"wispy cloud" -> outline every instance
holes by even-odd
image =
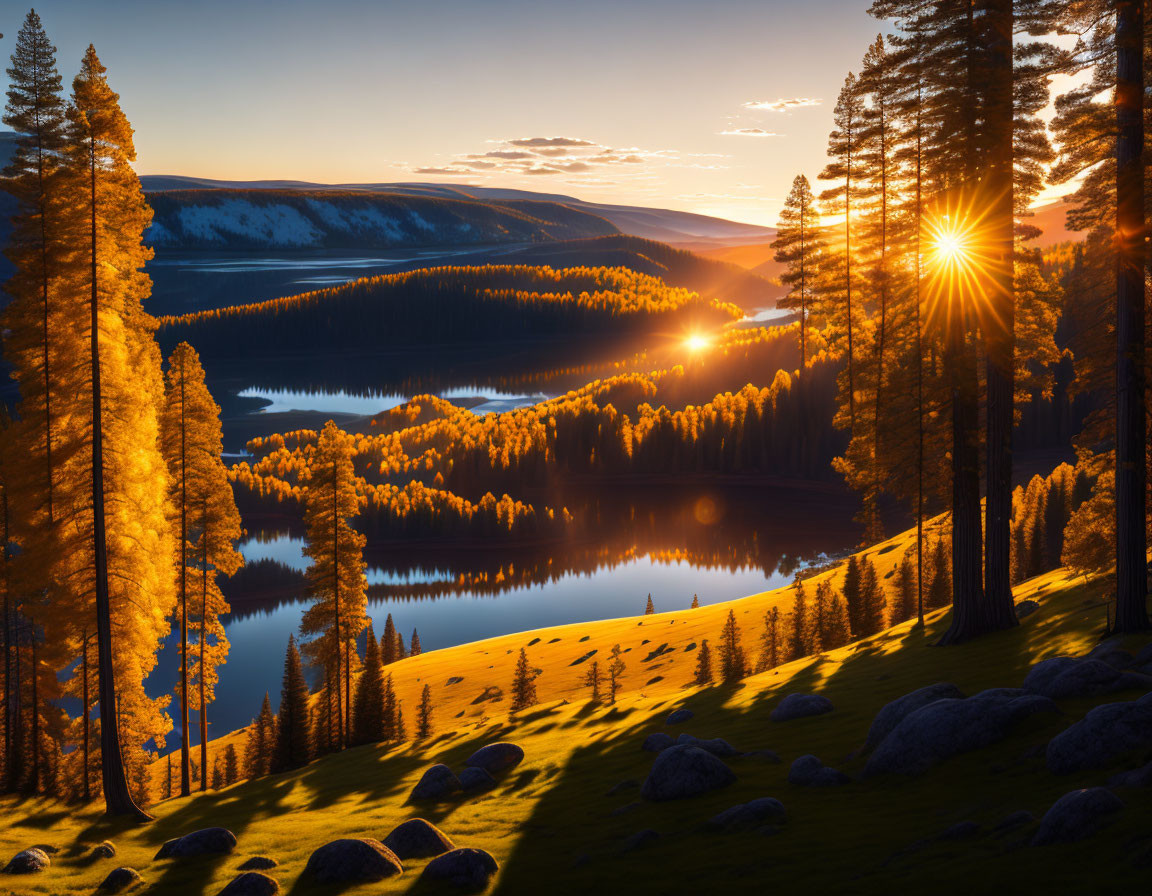
[[[819,98],[797,97],[795,98],[781,98],[770,101],[751,101],[743,104],[744,108],[755,111],[762,111],[781,112],[796,108],[819,106],[822,102]]]
[[[727,129],[720,132],[721,135],[730,136],[755,137],[760,138],[777,137],[782,135],[757,127],[741,128]]]

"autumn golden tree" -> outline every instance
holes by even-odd
[[[301,633],[311,638],[303,647],[312,663],[334,670],[336,724],[338,750],[348,743],[351,721],[351,673],[356,640],[368,624],[365,567],[363,559],[364,536],[353,529],[348,522],[360,512],[352,456],[352,439],[329,420],[321,433],[308,467],[305,497],[305,516],[307,528],[306,555],[313,561],[308,571],[309,591],[314,603],[303,613]]]
[[[816,197],[807,178],[798,174],[785,201],[777,227],[777,238],[772,244],[775,260],[787,267],[780,279],[789,289],[788,294],[777,302],[778,307],[800,311],[800,368],[802,372],[807,365],[808,353],[807,336],[811,311],[825,248],[825,239],[821,226]]]

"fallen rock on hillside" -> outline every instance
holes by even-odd
[[[681,708],[676,710],[669,714],[665,721],[666,726],[682,724],[694,718],[694,713],[690,710]]]
[[[441,763],[427,769],[409,796],[412,801],[425,801],[429,802],[445,800],[462,789],[462,785],[451,769]]]
[[[1059,709],[1053,701],[1045,697],[1032,695],[1022,697],[992,692],[965,699],[943,699],[935,701],[907,715],[883,740],[875,749],[864,770],[865,777],[886,773],[918,775],[951,756],[985,747],[1003,740],[1020,721],[1039,713],[1059,714]]]
[[[824,765],[818,757],[810,754],[797,758],[792,764],[789,770],[788,781],[795,786],[838,786],[850,783],[851,779],[844,773],[836,769]]]
[[[1105,767],[1130,752],[1152,749],[1152,693],[1136,701],[1106,704],[1093,708],[1083,718],[1052,738],[1047,747],[1046,760],[1049,770],[1057,774],[1066,774],[1087,769]]]
[[[401,873],[404,869],[401,861],[393,852],[378,841],[371,839],[340,839],[325,844],[312,853],[304,870],[304,875],[319,883],[348,884],[378,881]]]
[[[730,758],[742,755],[740,751],[731,746],[726,740],[720,738],[706,739],[700,739],[685,733],[681,733],[676,740],[676,745],[686,745],[695,746],[706,751],[719,758]]]
[[[828,699],[819,695],[794,693],[786,696],[770,714],[770,719],[775,722],[782,722],[804,717],[823,714],[833,711],[833,705]]]
[[[468,767],[463,770],[458,777],[462,790],[466,793],[482,793],[494,789],[498,782],[489,772],[481,768]]]
[[[782,803],[775,798],[765,797],[734,806],[712,817],[706,824],[708,829],[725,831],[742,830],[770,823],[781,823],[787,820],[787,813]]]
[[[1096,658],[1055,657],[1036,664],[1027,675],[1023,686],[1026,691],[1054,699],[1062,699],[1100,696],[1120,691],[1137,689],[1152,690],[1152,677],[1134,672],[1122,671]]]
[[[484,850],[472,848],[459,848],[439,856],[431,861],[425,868],[421,875],[421,879],[436,884],[445,884],[466,891],[479,890],[486,887],[490,879],[498,870],[498,865],[495,859]]]
[[[864,749],[869,752],[875,749],[894,728],[906,717],[917,710],[941,699],[964,699],[966,695],[951,683],[936,683],[919,689],[894,700],[883,707],[876,715],[869,730]]]
[[[52,864],[47,852],[39,848],[33,847],[17,853],[3,869],[4,874],[28,874],[42,872]]]
[[[499,775],[514,768],[522,762],[525,754],[522,748],[515,744],[502,742],[487,745],[473,753],[465,762],[465,767],[480,768],[495,776]]]
[[[401,860],[433,857],[455,849],[455,844],[433,824],[421,818],[413,818],[399,825],[391,831],[383,841],[383,845],[389,849]]]
[[[221,827],[214,827],[199,830],[166,842],[155,855],[154,859],[177,858],[186,858],[203,855],[231,853],[236,847],[237,839],[231,831]]]
[[[279,883],[273,878],[257,871],[249,871],[239,875],[235,878],[221,890],[218,896],[276,896],[280,891]]]
[[[119,893],[143,883],[143,878],[135,869],[128,867],[119,867],[109,873],[98,887],[98,892],[109,893]]]
[[[1074,842],[1090,837],[1107,824],[1115,814],[1124,808],[1124,803],[1114,794],[1102,787],[1072,791],[1058,799],[1044,816],[1032,841],[1032,846]]]
[[[671,736],[663,732],[655,732],[646,737],[641,747],[643,751],[658,753],[674,745],[675,742]]]
[[[645,799],[658,802],[690,797],[726,787],[735,781],[736,776],[721,760],[704,750],[690,745],[677,745],[668,748],[658,755],[648,776],[643,785],[641,793]]]
[[[238,866],[239,870],[244,871],[256,870],[261,871],[273,869],[278,866],[278,862],[274,859],[264,856],[253,856]]]

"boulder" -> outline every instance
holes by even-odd
[[[110,858],[116,856],[116,848],[112,842],[106,840],[94,847],[89,853],[89,859],[93,861]]]
[[[278,862],[274,859],[264,856],[255,856],[248,859],[238,866],[239,870],[244,871],[263,871],[272,869],[278,866]]]
[[[463,791],[467,793],[480,793],[489,791],[496,787],[498,782],[490,773],[481,768],[468,767],[463,770],[458,777]]]
[[[437,764],[427,770],[413,789],[410,796],[411,801],[441,801],[445,800],[462,789],[462,785],[454,773],[446,765]]]
[[[1135,664],[1133,655],[1124,650],[1112,641],[1106,641],[1089,652],[1088,658],[1102,662],[1117,670],[1129,669]]]
[[[868,752],[873,751],[903,719],[913,712],[940,699],[964,699],[965,695],[952,683],[936,683],[919,689],[896,699],[883,707],[876,715],[869,730],[864,748]]]
[[[425,868],[420,879],[435,884],[444,884],[466,891],[482,890],[486,887],[490,879],[498,870],[498,865],[495,859],[484,850],[472,848],[459,848],[434,858]]]
[[[135,869],[128,867],[118,867],[110,872],[99,886],[97,891],[108,893],[119,893],[138,885],[143,882],[143,878]]]
[[[644,829],[632,835],[625,840],[622,849],[623,852],[631,852],[646,847],[660,838],[660,834],[656,831],[652,829]]]
[[[663,732],[657,732],[647,736],[642,744],[641,749],[645,751],[657,753],[661,752],[676,743],[671,736]]]
[[[35,846],[17,853],[3,869],[4,874],[28,874],[42,872],[51,865],[51,861],[47,853]]]
[[[389,849],[378,841],[371,839],[339,839],[323,845],[311,854],[304,870],[304,875],[319,883],[326,884],[350,884],[378,881],[401,873],[403,869],[400,859]]]
[[[1083,718],[1055,736],[1046,747],[1046,762],[1049,770],[1057,774],[1066,774],[1092,768],[1106,767],[1129,752],[1152,749],[1152,693],[1136,701],[1105,704],[1093,708]]]
[[[258,871],[248,871],[236,877],[221,890],[218,896],[276,896],[280,891],[279,883],[273,878]]]
[[[1150,642],[1135,654],[1134,665],[1142,667],[1152,663],[1152,642]]]
[[[675,745],[661,752],[656,758],[641,791],[643,798],[656,802],[685,798],[723,788],[735,781],[735,775],[721,760],[705,750],[689,745]]]
[[[766,797],[734,806],[712,817],[706,824],[707,829],[726,831],[752,828],[764,824],[785,822],[787,815],[784,807],[776,798]]]
[[[422,818],[414,818],[404,822],[392,830],[383,841],[383,845],[389,849],[401,860],[433,857],[452,850],[455,846],[450,839],[434,825]]]
[[[1139,768],[1114,775],[1107,784],[1112,787],[1126,787],[1141,788],[1152,787],[1152,762]]]
[[[516,744],[508,743],[494,743],[481,748],[472,754],[465,762],[465,767],[482,768],[491,775],[496,776],[515,768],[524,758],[524,750]]]
[[[186,858],[204,855],[223,854],[231,853],[237,845],[236,836],[230,831],[221,827],[213,827],[199,830],[175,839],[167,841],[155,855],[154,859],[175,858]]]
[[[1037,601],[1030,599],[1025,599],[1015,604],[1015,608],[1017,619],[1023,619],[1031,615],[1040,609],[1040,605]]]
[[[676,710],[669,714],[665,721],[665,725],[669,726],[682,724],[694,718],[694,713],[690,710],[681,708]]]
[[[1043,817],[1039,828],[1030,843],[1035,846],[1079,841],[1091,836],[1108,823],[1110,818],[1124,808],[1124,803],[1114,794],[1101,786],[1088,789],[1073,791],[1059,798]]]
[[[1024,690],[1054,699],[1094,697],[1125,690],[1139,689],[1152,690],[1152,677],[1134,672],[1121,671],[1103,661],[1091,658],[1056,657],[1041,662],[1032,667],[1024,683]]]
[[[720,738],[708,739],[699,739],[682,732],[676,740],[676,744],[696,746],[720,758],[729,758],[742,755],[739,751],[734,748],[726,741]]]
[[[864,769],[865,777],[886,773],[918,775],[951,756],[985,747],[1003,740],[1019,722],[1038,713],[1059,713],[1058,707],[1049,698],[1033,695],[1020,697],[991,694],[963,699],[941,699],[920,708],[905,717],[877,746]]]
[[[851,779],[844,773],[836,769],[825,766],[818,757],[809,754],[797,758],[792,764],[789,770],[788,780],[790,784],[797,786],[838,786],[850,783]]]
[[[775,722],[783,722],[803,717],[823,714],[833,711],[833,705],[828,699],[819,695],[794,693],[786,696],[770,714],[770,719]]]

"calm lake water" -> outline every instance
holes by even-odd
[[[742,483],[734,487],[707,487],[674,482],[633,489],[614,487],[599,496],[577,487],[563,503],[595,521],[596,543],[556,543],[527,553],[512,546],[443,543],[417,552],[404,545],[368,545],[370,613],[378,635],[389,612],[407,643],[416,628],[426,650],[547,626],[640,614],[650,592],[658,610],[688,608],[695,593],[702,603],[716,603],[786,585],[800,564],[847,548],[858,540],[854,499],[843,490],[816,483]],[[319,428],[328,417],[351,429],[364,428],[369,418],[420,393],[434,393],[481,414],[527,406],[577,387],[600,375],[595,365],[621,357],[616,349],[599,359],[585,346],[573,355],[564,345],[457,346],[437,354],[418,348],[364,356],[336,355],[205,364],[212,392],[221,405],[226,454],[240,458],[250,437],[306,427]],[[252,535],[240,546],[249,566],[224,586],[234,612],[224,621],[231,647],[208,718],[216,736],[246,724],[256,714],[265,691],[278,707],[284,649],[305,608],[299,521],[244,520]],[[368,257],[361,255],[162,257],[148,265],[155,282],[153,313],[171,313],[286,295],[363,276],[448,261],[467,264],[467,252],[387,253]],[[171,637],[146,688],[151,695],[171,693],[179,670],[175,636]],[[790,313],[767,309],[750,314],[743,324],[751,326],[789,320]],[[512,568],[518,574],[501,586],[469,587],[469,581],[493,581],[495,572]],[[701,501],[713,510],[700,515]]]

